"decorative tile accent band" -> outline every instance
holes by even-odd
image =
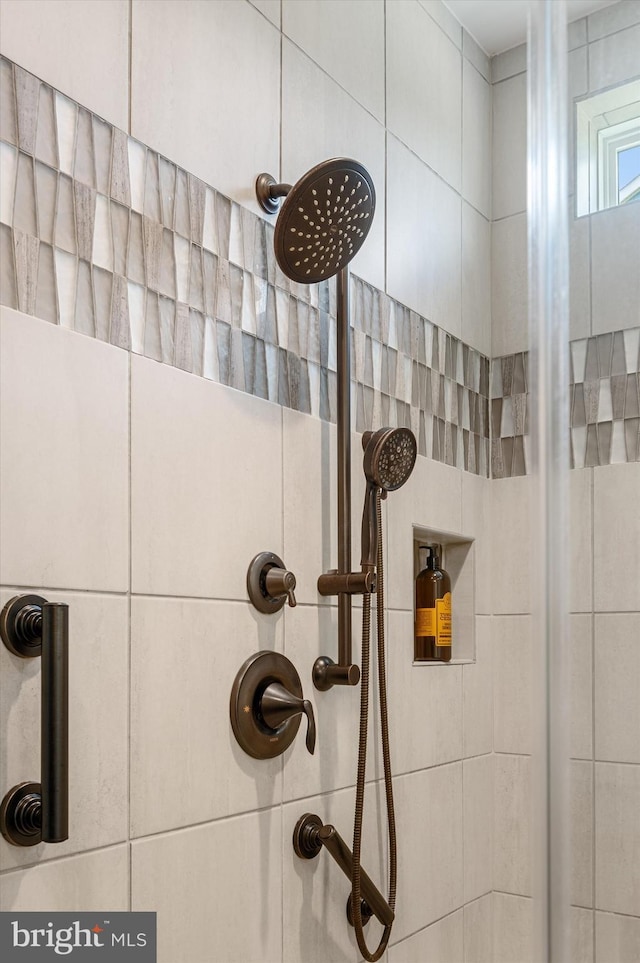
[[[570,346],[571,378],[569,393],[571,446],[570,451],[571,467],[579,468],[640,461],[640,327],[573,341]],[[528,353],[521,353],[496,359],[492,361],[491,442],[492,477],[499,478],[526,474],[530,467],[528,409]]]
[[[2,304],[161,362],[329,421],[336,418],[336,311],[334,282],[308,286],[291,282],[275,264],[273,226],[4,58],[0,60],[0,161],[2,174],[0,200],[0,286]],[[352,387],[357,431],[387,425],[412,427],[422,455],[486,477],[489,471],[489,359],[367,283],[352,276]]]

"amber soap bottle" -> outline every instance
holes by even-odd
[[[419,552],[427,552],[426,566],[417,576],[415,584],[415,608],[414,661],[450,661],[452,648],[451,615],[451,582],[448,573],[441,569],[437,545],[420,546]]]

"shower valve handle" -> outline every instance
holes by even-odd
[[[276,599],[286,596],[290,607],[295,607],[297,603],[295,598],[294,591],[296,584],[296,579],[294,573],[283,568],[273,567],[268,570],[265,579],[265,586],[267,593],[271,598]]]
[[[282,683],[272,682],[265,690],[262,696],[260,707],[263,719],[270,728],[276,729],[291,717],[300,713],[304,713],[307,719],[307,727],[306,746],[309,753],[314,754],[316,739],[316,727],[312,704],[309,700],[299,698],[291,693]]]

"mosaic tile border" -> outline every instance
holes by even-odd
[[[569,391],[570,417],[570,462],[572,469],[640,461],[640,327],[574,340],[570,345],[571,373]],[[530,466],[528,400],[528,353],[521,353],[492,360],[491,425],[491,468],[494,479],[527,474]]]
[[[336,421],[336,339],[335,288],[332,281],[310,286],[293,283],[278,269],[273,251],[273,226],[6,59],[0,59],[0,160],[2,171],[0,222],[1,303],[161,362],[329,421]],[[352,370],[356,430],[362,431],[385,424],[412,427],[422,455],[487,477],[489,472],[489,359],[367,283],[351,277],[353,343]]]

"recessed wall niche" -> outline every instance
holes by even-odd
[[[449,574],[451,581],[452,607],[452,657],[449,663],[437,661],[413,662],[414,667],[433,666],[441,666],[475,662],[475,545],[474,540],[463,535],[455,534],[413,524],[413,570],[414,582],[421,568],[419,553],[420,545],[440,545],[440,567]],[[414,593],[414,620],[415,618],[415,591]]]

